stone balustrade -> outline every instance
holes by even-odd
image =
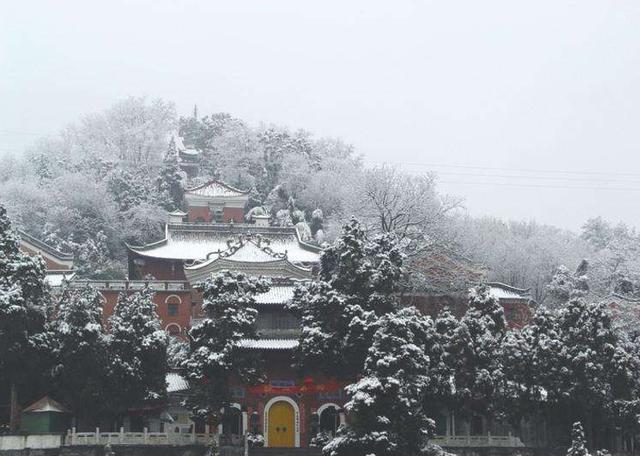
[[[447,436],[436,436],[430,441],[443,447],[525,447],[521,440],[517,437],[509,435],[505,436],[488,434],[490,435],[475,435],[455,436],[451,435]]]
[[[133,291],[141,290],[147,287],[154,291],[181,291],[190,289],[188,282],[184,281],[143,280],[74,280],[69,283],[69,288],[82,288],[86,286],[100,290]]]
[[[67,432],[64,445],[68,446],[81,445],[149,445],[209,445],[212,439],[219,439],[219,435],[212,433],[186,433],[164,432],[148,432],[146,428],[141,432],[124,432],[124,428],[117,432],[103,432],[98,428],[93,432],[78,432],[73,428]]]

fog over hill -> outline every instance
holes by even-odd
[[[261,121],[308,129],[321,136],[339,137],[354,145],[368,163],[393,163],[409,171],[439,170],[441,190],[464,198],[471,213],[545,223],[576,230],[593,214],[639,226],[640,216],[626,207],[639,193],[638,137],[640,50],[640,7],[636,1],[603,2],[598,0],[575,2],[538,1],[526,4],[499,1],[467,2],[402,1],[393,3],[364,1],[343,2],[327,1],[312,6],[289,0],[270,5],[190,1],[185,4],[165,0],[126,2],[118,0],[100,6],[74,0],[60,3],[24,1],[3,3],[0,18],[0,100],[0,150],[20,154],[26,145],[87,113],[99,111],[130,95],[147,95],[175,101],[180,112],[189,112],[196,103],[203,113],[228,112],[256,126]]]

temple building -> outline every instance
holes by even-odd
[[[306,372],[303,376],[292,368],[292,351],[298,346],[299,322],[284,306],[292,297],[296,282],[312,279],[317,274],[321,251],[319,247],[303,241],[296,227],[270,227],[267,216],[255,216],[250,220],[245,220],[245,209],[249,197],[247,193],[220,182],[212,181],[185,192],[186,212],[178,211],[170,213],[163,240],[140,246],[128,245],[128,280],[104,280],[100,281],[72,280],[67,286],[76,287],[91,286],[99,290],[104,299],[105,320],[112,313],[120,293],[130,293],[149,286],[155,293],[154,298],[163,328],[172,336],[185,338],[188,330],[201,318],[202,298],[197,286],[215,273],[226,270],[241,271],[248,275],[268,277],[272,282],[271,290],[256,297],[258,312],[257,327],[259,338],[242,340],[242,348],[263,352],[265,361],[267,382],[259,385],[235,385],[232,389],[234,399],[233,407],[227,411],[219,431],[232,443],[248,432],[263,435],[266,447],[306,447],[319,430],[334,433],[345,420],[343,383],[316,372]],[[520,290],[500,284],[491,284],[491,291],[504,306],[511,326],[520,326],[530,318],[532,300],[526,290]],[[457,293],[426,293],[403,296],[405,304],[413,304],[426,313],[437,313],[444,305],[464,312],[466,289]],[[175,432],[193,432],[194,424],[187,421],[188,411],[179,408],[179,400],[170,400],[169,408],[162,413],[176,417],[175,425],[167,424],[159,414],[145,424],[152,431],[171,429]],[[24,236],[24,248],[34,252],[40,252],[51,265],[51,274],[66,266],[72,272],[72,265],[64,255]],[[464,428],[449,415],[438,425],[445,439]],[[176,394],[185,395],[188,386],[177,373],[172,373],[169,382],[170,398]]]

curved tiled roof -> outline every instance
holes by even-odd
[[[18,230],[18,234],[21,239],[26,242],[56,258],[62,261],[70,261],[74,259],[73,254],[61,252],[53,247],[21,230]]]
[[[236,248],[235,252],[238,256],[233,260],[252,262],[268,261],[263,251],[257,252],[267,247],[275,254],[286,258],[293,263],[315,263],[319,262],[320,248],[313,246],[302,241],[295,227],[257,227],[253,225],[235,225],[169,224],[167,228],[167,233],[165,239],[145,246],[127,246],[131,251],[143,256],[164,259],[178,259],[192,261],[210,258],[214,255],[230,257],[224,252],[229,252],[240,237],[251,237],[253,241],[244,245],[246,250]],[[254,248],[259,243],[260,249]]]
[[[166,374],[167,393],[175,392],[184,391],[189,389],[189,384],[187,380],[179,374],[174,372],[170,372]]]
[[[265,293],[257,294],[255,296],[255,300],[256,304],[285,304],[290,301],[293,297],[295,286],[291,285],[287,286],[275,285],[270,287],[269,291]]]
[[[210,197],[232,197],[245,196],[249,193],[246,191],[240,190],[224,183],[217,181],[210,181],[206,183],[190,189],[186,189],[185,195],[194,195]]]
[[[486,284],[490,287],[490,292],[493,297],[497,299],[520,299],[525,300],[532,301],[533,299],[530,293],[530,289],[522,289],[518,288],[498,282],[490,282]]]

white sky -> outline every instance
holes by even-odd
[[[413,171],[440,170],[442,190],[464,197],[471,213],[533,219],[575,229],[588,217],[596,214],[640,226],[640,212],[636,207],[640,191],[640,6],[638,0],[432,1],[171,1],[30,1],[0,0],[0,153],[19,153],[40,135],[52,133],[82,115],[100,110],[129,95],[145,95],[173,100],[181,113],[188,114],[196,102],[201,114],[222,110],[254,123],[264,121],[307,129],[319,135],[337,136],[355,145],[369,163],[393,162]]]

